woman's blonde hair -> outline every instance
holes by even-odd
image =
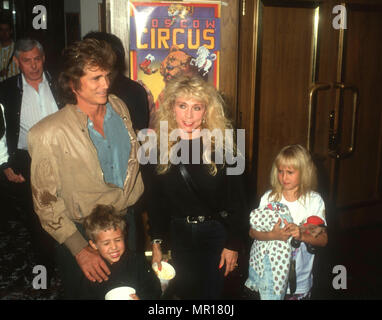
[[[174,114],[175,100],[180,97],[188,99],[192,98],[204,104],[206,108],[206,112],[202,124],[202,130],[207,128],[210,133],[217,129],[221,131],[223,138],[223,145],[220,147],[212,134],[209,141],[205,141],[206,137],[202,133],[203,145],[211,143],[211,153],[216,152],[219,147],[223,153],[228,151],[235,152],[235,145],[225,140],[225,129],[232,129],[232,125],[225,115],[224,109],[225,105],[224,100],[214,86],[204,80],[199,76],[181,76],[171,80],[167,83],[159,102],[159,108],[155,115],[153,126],[158,138],[158,150],[165,153],[167,157],[166,159],[170,159],[171,148],[179,141],[170,141],[169,136],[172,131],[178,129]],[[217,171],[216,163],[206,153],[208,150],[203,151],[203,159],[211,159],[209,171],[211,175],[215,175]],[[158,164],[157,171],[160,174],[165,174],[169,169],[172,163],[168,162],[164,164]],[[168,138],[168,150],[160,150],[161,134]],[[168,131],[160,128],[160,124],[163,120],[168,122]]]
[[[311,191],[315,190],[317,186],[317,177],[316,168],[312,160],[310,153],[303,147],[300,145],[297,144],[285,146],[278,154],[273,163],[270,176],[270,181],[272,190],[268,198],[276,201],[280,201],[282,196],[282,186],[279,181],[278,176],[278,171],[281,165],[282,166],[290,167],[299,171],[300,177],[300,182],[298,187],[296,196],[304,201],[307,194]]]

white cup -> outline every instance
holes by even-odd
[[[158,264],[156,263],[152,264],[152,268],[156,274],[159,279],[161,284],[162,294],[164,293],[170,283],[168,282],[174,278],[176,274],[175,270],[172,265],[166,262],[162,261],[161,263],[162,267],[160,271],[158,268]]]
[[[135,289],[131,287],[124,286],[122,287],[118,287],[111,290],[105,295],[105,300],[133,300],[133,298],[129,295],[137,293]]]

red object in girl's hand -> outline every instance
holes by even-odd
[[[309,224],[317,225],[318,226],[326,223],[319,217],[317,216],[311,216],[307,218],[307,222],[303,225],[305,226]]]

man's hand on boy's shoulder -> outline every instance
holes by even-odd
[[[110,271],[105,262],[99,254],[97,250],[94,249],[89,246],[87,246],[80,251],[75,257],[77,262],[84,274],[90,281],[95,282],[95,281],[100,282],[109,280],[107,275],[110,275]]]

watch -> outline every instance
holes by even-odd
[[[152,239],[152,244],[160,244],[164,241],[161,239],[154,239],[153,241]]]

